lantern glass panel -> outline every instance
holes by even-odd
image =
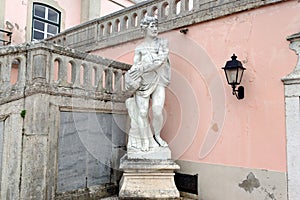
[[[238,75],[238,69],[234,68],[236,69],[225,69],[225,72],[228,84],[232,84],[231,85],[238,83],[236,82]]]
[[[237,84],[241,84],[240,83],[242,79],[244,69],[242,68],[238,68],[237,70],[238,72],[237,77],[236,81],[237,79]]]

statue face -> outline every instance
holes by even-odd
[[[146,35],[153,38],[157,36],[158,34],[158,30],[157,23],[153,22],[151,22],[147,28],[146,31]]]

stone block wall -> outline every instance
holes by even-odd
[[[118,169],[119,159],[124,153],[126,138],[125,132],[127,121],[127,113],[124,102],[128,95],[123,88],[123,75],[130,66],[97,56],[90,55],[77,51],[45,43],[29,44],[0,49],[0,79],[2,83],[0,87],[0,136],[1,154],[0,161],[1,169],[0,173],[1,181],[0,199],[57,199],[76,198],[81,195],[85,199],[95,199],[115,193],[120,176]],[[17,73],[16,80],[12,82],[12,76]]]

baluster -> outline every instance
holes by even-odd
[[[3,85],[3,79],[2,74],[3,76],[3,71],[4,63],[3,65],[4,61],[3,63],[3,57],[1,57],[0,60],[0,90],[2,90],[2,88],[1,88]]]
[[[123,94],[126,90],[125,89],[125,75],[126,71],[122,71],[121,84],[121,88]]]
[[[176,16],[177,8],[177,2],[178,4],[179,0],[171,0],[170,5],[170,10],[169,14],[171,17]]]
[[[194,0],[193,3],[193,9],[194,9],[198,10],[200,7],[200,1],[198,0]]]
[[[89,66],[86,64],[82,65],[84,66],[84,88],[89,89],[93,88],[92,87],[92,69],[93,68],[89,67],[91,64]]]
[[[181,0],[181,13],[185,13],[189,11],[189,0]]]
[[[78,61],[73,61],[73,60],[69,62],[71,65],[72,70],[71,71],[71,82],[73,83],[73,87],[80,87],[81,83],[80,85],[80,71],[81,63]]]
[[[105,76],[104,69],[100,66],[98,66],[96,72],[96,76],[95,74],[96,78],[95,83],[97,83],[97,87],[96,91],[100,92],[104,92],[104,90],[103,81],[105,80]]]
[[[32,74],[32,79],[36,81],[44,82],[46,81],[46,77],[47,61],[47,56],[41,52],[37,52],[38,54],[33,55],[33,59]]]
[[[66,60],[66,57],[62,57],[64,58],[60,59],[61,61],[59,68],[58,78],[59,82],[59,85],[62,86],[67,86],[69,85],[67,81],[68,73],[68,64]]]
[[[18,74],[18,83],[17,81],[18,86],[25,86],[26,78],[27,77],[26,74],[26,59],[25,55],[22,55],[20,58],[20,62]],[[42,82],[46,82],[46,70],[43,78],[42,76]],[[46,69],[47,67],[47,62],[46,64]]]
[[[117,93],[122,91],[122,70],[117,69],[117,70],[114,71],[115,78],[114,87],[114,93]]]
[[[11,66],[12,60],[11,56],[8,56],[5,63],[3,64],[2,71],[3,88],[4,90],[8,88],[9,88],[10,84],[11,70]]]
[[[1,85],[0,83],[1,90],[4,90],[5,88],[5,78],[4,76],[6,75],[6,71],[7,59],[4,58],[6,57],[1,57],[0,60],[0,81]]]
[[[111,68],[106,68],[105,70],[104,68],[105,76],[105,91],[108,93],[112,93],[113,89],[113,72]]]

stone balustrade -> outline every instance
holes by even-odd
[[[124,74],[130,67],[130,65],[103,58],[99,56],[89,54],[55,45],[45,42],[40,42],[0,48],[0,79],[1,83],[0,88],[0,105],[10,101],[22,98],[25,96],[37,93],[48,93],[46,94],[86,97],[103,100],[111,101],[111,100],[123,102],[126,98],[124,88]]]
[[[150,0],[137,4],[133,6],[114,13],[82,24],[67,30],[47,40],[51,41],[54,43],[73,48],[80,49],[87,52],[111,46],[141,38],[142,36],[139,26],[140,20],[146,15],[156,15],[158,18],[160,26],[160,32],[163,32],[205,21],[228,15],[233,13],[274,3],[283,1],[285,0],[202,0]]]

